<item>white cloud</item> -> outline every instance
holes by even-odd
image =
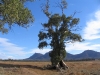
[[[3,57],[4,56],[4,58],[2,59],[9,58],[9,57],[13,57],[14,58],[14,56],[17,56],[20,57],[20,58],[23,57],[27,53],[24,51],[25,47],[19,47],[19,46],[17,46],[17,45],[10,42],[8,39],[5,38],[0,38],[0,52],[1,54],[0,57]],[[3,55],[2,54],[3,54]],[[2,56],[1,55],[2,55]]]
[[[99,48],[100,50],[100,44],[92,44],[88,42],[87,43],[77,42],[72,44],[71,43],[66,45],[66,51],[73,51],[78,50],[82,51],[90,49],[88,50],[95,50],[100,52]]]
[[[8,58],[6,54],[1,52],[0,53],[0,59],[4,58],[2,59],[4,59]]]
[[[21,47],[15,44],[11,43],[8,39],[4,38],[0,38],[0,59],[6,59],[10,58],[14,59],[18,59],[29,58],[27,57],[31,55],[29,54],[39,53],[44,54],[50,51],[50,49],[39,49],[37,48],[26,51],[28,52],[24,51],[25,49],[25,47]]]
[[[88,40],[99,39],[100,37],[100,10],[98,10],[98,11],[94,13],[93,17],[95,18],[93,19],[92,19],[85,24],[87,25],[84,30],[84,34],[83,38]]]

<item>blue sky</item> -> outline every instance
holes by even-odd
[[[31,26],[27,29],[22,28],[16,25],[13,26],[11,30],[10,30],[8,34],[4,34],[0,33],[0,59],[6,59],[10,58],[17,59],[22,59],[27,58],[35,53],[41,53],[43,54],[51,50],[49,47],[45,48],[42,50],[38,49],[38,34],[40,30],[41,29],[42,29],[41,23],[47,22],[47,18],[43,13],[41,10],[40,6],[44,3],[45,3],[45,0],[40,0],[42,1],[28,2],[24,5],[29,8],[34,16],[35,19],[34,23],[33,23],[29,25],[33,25]],[[77,54],[89,49],[94,50],[100,52],[100,19],[100,0],[67,0],[68,6],[66,10],[64,10],[64,12],[66,15],[67,16],[71,15],[76,11],[77,11],[77,15],[76,13],[75,17],[80,18],[79,26],[81,26],[81,30],[77,33],[80,33],[85,40],[86,41],[79,43],[81,42],[76,42],[72,44],[71,43],[67,44],[66,45],[66,51],[72,54]],[[50,11],[50,12],[55,13],[61,13],[61,10],[58,8],[57,8],[55,4],[61,0],[50,0],[50,6],[51,4]]]

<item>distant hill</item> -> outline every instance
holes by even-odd
[[[26,59],[30,60],[34,60],[37,59],[42,56],[43,56],[45,55],[38,53],[36,53],[34,54],[28,58]]]
[[[70,54],[71,55],[67,54],[67,55],[65,59],[67,59],[77,60],[82,59],[100,59],[100,52],[98,52],[91,50],[85,50],[85,51],[79,54],[74,55]]]
[[[86,59],[90,58],[91,59],[100,59],[100,52],[98,52],[91,50],[85,50],[85,51],[79,54],[74,55],[69,53],[68,52],[65,58],[65,60],[73,60]],[[44,54],[36,53],[34,54],[25,60],[50,60],[49,53],[48,51],[47,53],[43,55]]]

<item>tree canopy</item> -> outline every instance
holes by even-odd
[[[29,26],[29,22],[30,23],[34,21],[33,16],[31,12],[28,8],[24,6],[24,3],[27,1],[34,1],[32,0],[0,0],[0,32],[4,33],[8,32],[8,31],[14,24],[18,24],[16,25],[27,28]]]

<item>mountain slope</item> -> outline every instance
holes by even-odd
[[[100,52],[98,52],[91,50],[87,50],[83,52],[74,56],[74,59],[82,59],[91,58],[96,59],[100,58]]]
[[[26,59],[31,60],[35,60],[42,56],[43,56],[43,54],[37,53],[34,54],[28,58]]]
[[[66,54],[65,60],[72,60],[85,59],[89,58],[94,59],[100,59],[100,52],[98,52],[91,50],[85,50],[85,51],[79,54],[73,55],[69,53]],[[49,53],[49,52],[45,54],[44,55],[39,53],[36,53],[27,59],[36,60],[50,60]]]

